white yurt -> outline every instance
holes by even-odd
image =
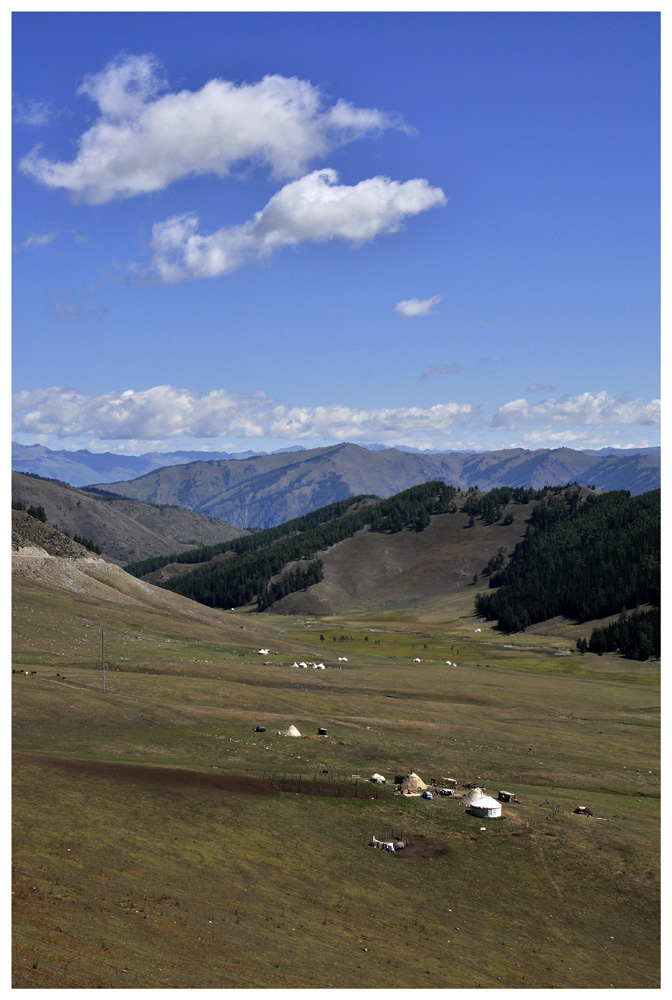
[[[489,796],[485,795],[472,801],[468,811],[473,815],[483,818],[500,818],[502,809],[501,803]]]
[[[282,734],[283,736],[300,737],[301,735],[300,731],[292,724]]]

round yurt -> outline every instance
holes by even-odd
[[[474,801],[484,796],[484,791],[481,787],[476,787],[463,796],[459,804],[463,807],[470,807]]]
[[[416,792],[419,793],[427,789],[427,785],[422,780],[415,772],[411,772],[408,776],[405,777],[401,783],[400,788],[401,791],[408,794]]]
[[[283,736],[300,737],[301,735],[300,731],[292,723],[282,734]]]
[[[468,811],[473,815],[483,818],[500,818],[502,809],[501,803],[489,796],[485,795],[472,801]]]

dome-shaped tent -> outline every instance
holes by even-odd
[[[497,818],[501,817],[501,812],[502,808],[501,803],[489,796],[485,795],[473,800],[469,808],[469,812],[475,816],[489,818]]]
[[[463,796],[460,802],[461,807],[470,807],[473,802],[484,796],[484,791],[481,787],[476,787]]]
[[[301,735],[300,731],[292,724],[281,734],[284,736],[300,737]]]
[[[427,789],[427,785],[422,780],[415,772],[411,772],[401,783],[400,790],[405,793],[421,792]]]

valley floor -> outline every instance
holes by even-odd
[[[86,594],[66,593],[48,582],[20,579],[14,589],[14,666],[13,685],[13,984],[15,988],[656,988],[660,985],[659,898],[660,771],[659,664],[580,655],[572,647],[572,626],[558,621],[510,640],[477,623],[457,596],[439,607],[327,619],[262,617],[218,612],[187,614],[123,597],[106,603]],[[455,798],[423,800],[393,794],[394,775],[414,769],[426,780],[444,776],[518,794],[520,805],[505,804],[501,821],[469,816]],[[391,854],[371,849],[369,840],[394,833],[413,839],[418,850]],[[305,794],[306,783],[356,786],[358,797]],[[326,663],[325,671],[292,668],[296,658]],[[105,692],[101,685],[100,629],[105,628]],[[299,740],[276,735],[292,722],[305,736]],[[378,770],[389,784],[379,790],[365,780]],[[589,805],[595,816],[576,816],[578,805]]]

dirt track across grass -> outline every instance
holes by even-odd
[[[60,756],[17,752],[14,756],[15,760],[82,774],[89,774],[109,780],[156,785],[164,787],[214,789],[257,795],[276,795],[284,792],[347,798],[362,797],[371,798],[369,787],[358,788],[345,782],[302,780],[298,778],[281,778],[271,779],[227,772],[221,773],[129,762],[110,762]]]
[[[221,774],[189,769],[135,763],[99,761],[39,754],[14,753],[15,760],[82,774],[89,774],[109,780],[156,785],[164,787],[214,789],[260,795],[278,795],[280,790],[268,779],[239,774],[225,773]]]

